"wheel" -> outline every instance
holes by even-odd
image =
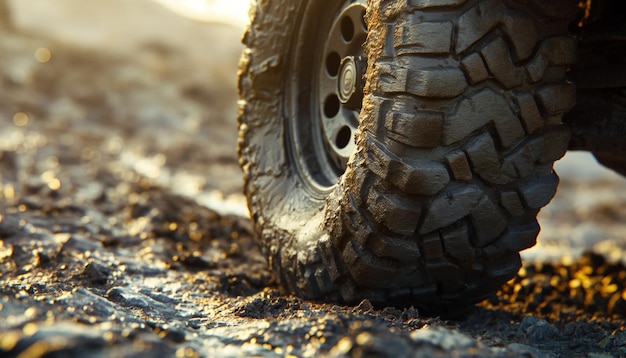
[[[520,266],[519,251],[534,245],[539,229],[535,215],[551,200],[559,180],[551,166],[566,151],[569,134],[560,117],[575,103],[575,87],[564,79],[568,68],[575,60],[576,41],[566,31],[571,12],[562,3],[534,1],[461,0],[287,1],[259,0],[252,9],[252,21],[243,38],[247,47],[240,62],[239,155],[244,174],[246,197],[259,239],[278,283],[288,291],[310,299],[322,299],[352,304],[366,298],[375,304],[412,305],[432,314],[455,313],[488,296],[515,275]]]

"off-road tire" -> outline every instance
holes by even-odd
[[[434,314],[454,313],[491,295],[520,269],[519,251],[533,246],[540,228],[535,215],[553,197],[559,180],[552,167],[568,147],[569,133],[560,117],[575,104],[575,87],[565,79],[568,67],[575,62],[576,41],[566,30],[577,3],[571,1],[429,0],[369,0],[366,20],[369,31],[366,46],[368,63],[365,92],[356,139],[356,147],[345,172],[325,194],[311,189],[296,163],[299,157],[290,144],[289,86],[297,69],[289,66],[296,47],[304,45],[299,34],[320,30],[303,28],[315,0],[282,1],[260,0],[252,8],[252,22],[244,36],[246,48],[240,63],[239,155],[245,178],[245,192],[256,231],[279,284],[289,291],[306,298],[356,303],[365,298],[376,304],[412,305]]]

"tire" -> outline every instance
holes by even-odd
[[[414,306],[429,314],[455,314],[492,294],[520,269],[519,251],[532,246],[540,229],[536,219],[537,212],[552,199],[559,181],[551,166],[567,150],[569,134],[560,117],[575,104],[575,88],[565,79],[568,67],[575,62],[576,41],[567,31],[569,13],[553,2],[478,0],[373,0],[367,4],[366,81],[357,129],[350,126],[350,114],[360,109],[344,100],[336,117],[350,135],[328,134],[324,72],[338,72],[338,93],[342,91],[344,65],[328,59],[336,28],[344,15],[351,2],[325,1],[258,1],[252,10],[252,22],[243,39],[246,47],[240,63],[239,155],[244,174],[246,197],[259,239],[278,283],[287,290],[305,298],[354,304],[365,298],[378,305]],[[349,139],[349,156],[332,146],[335,136]]]

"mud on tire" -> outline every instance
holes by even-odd
[[[243,38],[247,47],[240,64],[240,160],[245,176],[245,192],[258,235],[278,282],[289,291],[308,298],[354,303],[366,298],[377,304],[414,305],[436,315],[456,312],[490,295],[516,274],[520,266],[519,251],[533,246],[540,229],[535,216],[552,198],[559,180],[551,167],[566,151],[569,135],[560,117],[575,104],[575,88],[565,80],[568,67],[575,62],[576,41],[566,30],[577,3],[482,0],[375,0],[367,3],[367,81],[355,139],[356,149],[335,184],[321,191],[311,187],[298,162],[298,148],[294,148],[290,123],[312,112],[293,110],[308,93],[305,87],[296,101],[291,97],[294,74],[303,70],[292,62],[310,31],[323,31],[324,26],[306,28],[323,14],[314,4],[324,3],[334,17],[333,2],[260,0],[253,8],[252,23]]]

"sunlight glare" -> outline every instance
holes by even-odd
[[[250,5],[250,0],[154,0],[165,6],[181,15],[200,21],[213,21],[229,23],[242,26],[248,22],[248,9]]]

